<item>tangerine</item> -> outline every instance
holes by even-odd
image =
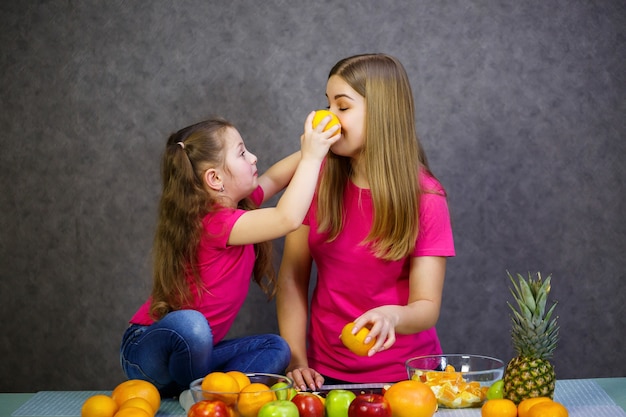
[[[113,417],[118,409],[118,405],[110,396],[99,394],[89,397],[83,404],[81,410],[81,417]]]
[[[340,121],[336,115],[328,110],[316,110],[312,123],[314,129],[326,116],[331,116],[330,121],[325,125],[324,131],[328,130],[332,127],[336,125],[340,125]],[[340,133],[340,129],[339,131],[336,133]]]
[[[438,409],[437,399],[431,388],[422,382],[414,380],[407,380],[394,383],[386,390],[384,396],[388,401],[392,411],[392,417],[431,417]]]
[[[154,410],[149,402],[145,398],[139,397],[134,397],[136,398],[131,398],[122,403],[119,408],[120,410],[131,407],[138,408],[142,409],[149,413],[151,417],[155,415],[158,410]]]
[[[209,393],[205,392],[204,395],[205,399],[214,400],[220,400],[228,405],[232,405],[236,402],[238,394],[240,391],[239,384],[235,378],[235,377],[224,372],[218,371],[214,371],[205,376],[201,384],[202,391],[208,391]]]
[[[237,410],[242,417],[257,417],[257,415],[262,406],[269,402],[277,400],[276,394],[266,385],[262,383],[251,383],[243,388],[240,393],[237,404]]]
[[[226,372],[226,374],[231,376],[235,378],[237,381],[239,386],[239,390],[243,389],[243,388],[251,383],[250,378],[244,373],[240,371],[233,370],[231,371]]]
[[[121,383],[115,387],[111,395],[112,399],[120,406],[129,399],[139,397],[145,399],[151,406],[155,413],[159,409],[161,400],[160,394],[157,388],[151,383],[145,380],[131,379]]]
[[[481,409],[481,417],[517,417],[517,407],[514,402],[508,399],[493,399],[485,402]]]
[[[568,417],[568,412],[566,408],[561,404],[557,402],[553,401],[545,402],[541,402],[532,406],[528,411],[527,417]]]
[[[352,330],[354,326],[354,322],[350,322],[343,327],[340,338],[343,344],[351,351],[357,355],[362,356],[366,356],[375,343],[377,338],[373,338],[367,344],[363,342],[369,334],[369,329],[365,327],[361,328],[356,334],[352,334]]]
[[[518,417],[528,417],[530,408],[539,403],[544,402],[552,401],[552,399],[548,397],[535,397],[531,398],[528,398],[521,401],[518,406]]]

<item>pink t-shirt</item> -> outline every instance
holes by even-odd
[[[349,182],[345,194],[344,203],[347,214],[342,232],[333,242],[325,242],[325,236],[317,233],[316,206],[315,200],[304,223],[310,225],[309,240],[310,251],[318,269],[317,283],[311,301],[310,329],[308,336],[308,358],[310,366],[326,376],[357,383],[378,382],[392,382],[408,378],[403,362],[414,356],[441,353],[441,349],[435,328],[411,335],[396,335],[397,341],[389,350],[380,352],[371,357],[357,356],[344,347],[339,338],[343,326],[369,309],[383,305],[407,305],[409,289],[409,257],[399,261],[386,261],[376,258],[367,247],[361,244],[371,228],[373,214],[370,189],[361,189]],[[413,256],[454,256],[455,252],[448,208],[444,190],[437,180],[426,174],[420,174],[420,182],[425,192],[421,197],[419,220],[420,229]]]
[[[225,337],[234,321],[247,295],[255,260],[254,245],[229,246],[227,242],[234,224],[245,211],[240,209],[223,209],[207,214],[202,221],[206,234],[201,240],[198,251],[199,272],[206,289],[198,300],[196,296],[193,303],[185,308],[199,311],[206,317],[211,327],[214,345]],[[148,299],[139,309],[131,319],[131,323],[143,325],[149,325],[154,323],[149,314],[151,299]],[[258,187],[250,197],[257,205],[261,203],[264,195],[262,188]],[[195,285],[190,277],[192,295],[196,294]]]

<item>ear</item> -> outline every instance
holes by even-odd
[[[223,188],[223,182],[222,177],[218,171],[214,168],[210,168],[205,172],[204,177],[205,184],[211,189],[218,192]]]

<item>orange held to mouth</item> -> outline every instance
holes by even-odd
[[[325,125],[324,131],[328,130],[332,127],[336,125],[340,125],[340,121],[336,115],[328,110],[317,110],[314,116],[312,124],[314,129],[326,116],[331,116],[331,120]],[[341,128],[340,128],[337,133],[341,133]]]
[[[373,338],[367,344],[363,342],[369,334],[369,329],[365,327],[361,328],[356,334],[352,334],[352,330],[354,326],[354,322],[350,322],[343,327],[341,334],[341,342],[351,351],[360,356],[366,356],[375,343],[377,338]]]

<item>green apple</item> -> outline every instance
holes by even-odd
[[[258,412],[257,417],[299,417],[298,407],[292,402],[288,400],[276,400],[267,403],[262,406]]]
[[[271,390],[275,391],[276,396],[278,400],[291,400],[298,393],[293,387],[289,388],[287,383],[283,381],[280,381],[271,386]]]
[[[488,400],[495,399],[502,399],[503,397],[503,380],[498,380],[492,384],[489,388],[487,392],[487,398]]]
[[[343,389],[335,389],[328,392],[325,403],[326,417],[348,417],[348,410],[351,403],[355,398],[356,394],[351,391]]]

